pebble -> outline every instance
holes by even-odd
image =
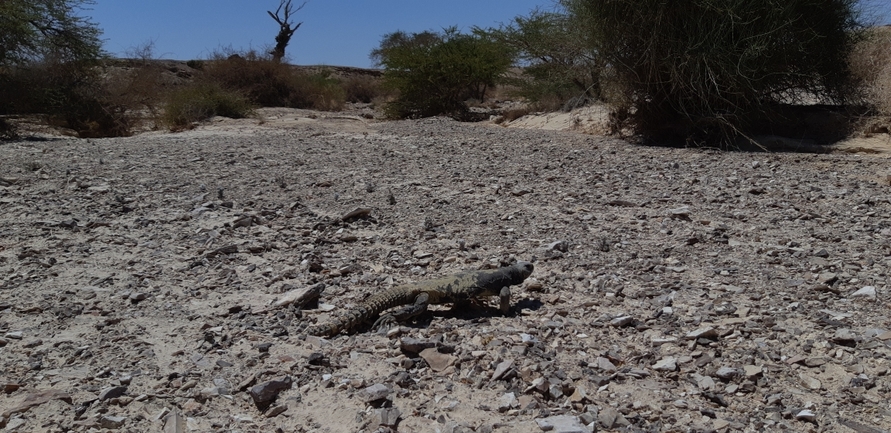
[[[425,360],[432,370],[436,372],[442,372],[456,361],[455,357],[449,354],[440,353],[436,348],[429,348],[422,350],[419,354],[420,357]]]
[[[511,358],[511,360],[507,360],[500,363],[496,366],[495,370],[492,375],[491,380],[495,381],[500,379],[504,376],[506,372],[512,368],[514,362]]]
[[[614,327],[623,327],[631,325],[634,321],[634,317],[629,315],[625,315],[612,319],[609,324]]]
[[[597,417],[598,421],[603,428],[608,429],[616,428],[631,425],[629,421],[620,413],[614,408],[610,406],[606,406],[600,410]]]
[[[742,374],[743,373],[740,369],[736,368],[728,367],[721,367],[716,371],[715,375],[721,379],[726,380],[730,380]]]
[[[102,428],[109,429],[117,429],[122,428],[126,420],[126,417],[103,415],[99,420],[99,424]]]
[[[381,383],[377,383],[366,388],[360,391],[358,396],[363,402],[369,403],[386,398],[392,392],[389,387]]]
[[[859,298],[871,300],[875,300],[877,297],[877,292],[875,286],[865,286],[860,289],[849,295],[850,298],[855,299]]]
[[[103,389],[100,393],[98,397],[101,402],[108,399],[117,398],[122,396],[127,392],[128,387],[124,386],[116,386]]]
[[[581,422],[577,416],[563,415],[558,415],[545,418],[540,418],[535,420],[541,430],[554,433],[590,433],[590,430],[583,424]]]
[[[519,403],[514,392],[509,392],[504,394],[499,398],[498,411],[502,413],[506,412],[511,409],[517,407]]]
[[[667,357],[655,363],[652,367],[654,370],[659,371],[668,372],[672,372],[677,370],[677,358],[671,357]]]
[[[280,392],[291,388],[293,382],[290,376],[283,376],[285,377],[264,382],[251,387],[249,393],[256,405],[260,408],[266,409],[277,397]]]
[[[816,416],[813,411],[807,410],[802,410],[796,414],[794,418],[798,420],[811,422],[816,420]]]
[[[597,357],[595,360],[595,364],[597,368],[604,371],[608,373],[612,373],[617,371],[617,367],[608,359],[604,357]]]
[[[24,337],[22,331],[14,331],[12,332],[8,332],[4,334],[4,338],[14,340],[20,340]]]
[[[718,333],[716,329],[712,327],[703,327],[688,333],[685,336],[686,339],[696,340],[700,338],[710,339],[714,339],[718,337]]]
[[[813,377],[803,374],[799,375],[802,385],[811,390],[819,390],[823,387],[821,381]]]
[[[394,407],[389,408],[383,408],[375,409],[372,422],[375,425],[382,426],[395,427],[401,416],[401,411]]]

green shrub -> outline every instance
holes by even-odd
[[[384,106],[385,115],[392,118],[411,118],[426,117],[444,114],[459,118],[465,117],[469,111],[465,101],[471,97],[483,101],[488,90],[495,86],[497,78],[505,72],[512,62],[511,54],[503,45],[488,37],[482,31],[471,34],[461,34],[453,27],[441,33],[426,32],[410,34],[395,32],[384,37],[379,48],[372,51],[372,58],[384,68],[383,78],[384,85],[396,90],[399,95]]]
[[[369,75],[359,75],[357,76],[351,76],[342,80],[342,86],[345,92],[346,101],[356,103],[370,103],[377,99],[385,94],[381,84],[381,78]]]
[[[164,110],[161,120],[173,130],[178,130],[190,127],[192,123],[216,116],[221,116],[233,118],[243,118],[252,114],[252,108],[248,100],[237,93],[223,88],[213,83],[197,83],[171,93]]]
[[[511,49],[515,56],[515,64],[522,67],[517,74],[510,74],[504,77],[504,82],[516,88],[515,94],[526,99],[534,108],[544,111],[553,111],[564,108],[572,108],[576,105],[600,98],[600,74],[603,67],[587,40],[590,36],[586,30],[586,22],[562,10],[544,11],[537,9],[528,16],[515,18],[511,23],[486,31],[488,35]]]
[[[18,138],[17,130],[14,124],[13,124],[4,118],[0,118],[0,140],[12,140]]]
[[[684,0],[668,2],[661,0],[562,0],[570,14],[587,20],[592,50],[610,67],[602,73],[616,90],[612,96],[613,118],[618,122],[626,121],[635,131],[651,141],[694,144],[733,142],[734,137],[771,132],[772,124],[783,121],[779,105],[815,100],[827,103],[843,104],[851,92],[847,57],[856,36],[855,0]]]
[[[203,82],[215,83],[226,89],[239,92],[247,97],[251,102],[260,106],[301,108],[333,111],[342,109],[346,96],[337,79],[331,77],[328,72],[309,74],[251,51],[246,53],[235,53],[227,56],[218,53],[203,65],[203,73],[198,79]]]

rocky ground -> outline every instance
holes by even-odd
[[[516,129],[435,119],[381,123],[356,115],[267,109],[262,120],[217,120],[182,134],[150,133],[128,138],[27,140],[0,145],[0,427],[10,431],[376,432],[809,431],[873,433],[891,430],[891,322],[888,311],[891,258],[891,189],[887,159],[871,154],[741,153],[645,147],[614,139],[563,131]],[[517,259],[535,262],[533,277],[513,289],[514,312],[502,317],[495,299],[453,311],[444,305],[384,334],[367,331],[325,339],[301,334],[303,327],[332,319],[371,294],[395,285],[465,270],[499,267]],[[320,302],[301,306],[289,295],[324,283]]]

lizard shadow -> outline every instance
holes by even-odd
[[[534,299],[526,298],[514,303],[507,315],[502,314],[501,310],[497,307],[470,302],[457,304],[445,309],[429,310],[410,321],[402,323],[401,325],[416,328],[426,328],[431,324],[434,318],[451,318],[464,320],[472,322],[479,322],[487,320],[494,317],[516,317],[522,315],[522,310],[528,310],[535,311],[541,308],[544,304],[538,299]]]

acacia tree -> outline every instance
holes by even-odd
[[[99,28],[87,19],[77,15],[78,10],[82,10],[85,6],[94,4],[93,0],[1,0],[0,5],[0,66],[21,65],[40,60],[51,59],[62,62],[92,60],[100,58],[102,54]]]
[[[305,2],[296,8],[292,7],[291,0],[281,0],[279,6],[275,12],[267,11],[271,18],[279,24],[279,32],[275,38],[276,44],[271,53],[274,61],[279,62],[285,57],[285,50],[295,32],[303,24],[301,22],[294,25],[290,20],[292,15],[303,8],[307,4]],[[283,16],[278,15],[283,11]]]
[[[446,29],[443,33],[425,32],[409,34],[399,31],[384,36],[379,48],[372,51],[371,58],[377,64],[384,67],[384,84],[398,91],[398,97],[385,106],[385,111],[390,118],[411,118],[426,117],[444,114],[463,119],[469,113],[465,101],[471,97],[483,101],[487,90],[495,86],[497,78],[504,74],[512,62],[512,53],[508,48],[479,31],[472,34],[461,34],[453,27]]]

